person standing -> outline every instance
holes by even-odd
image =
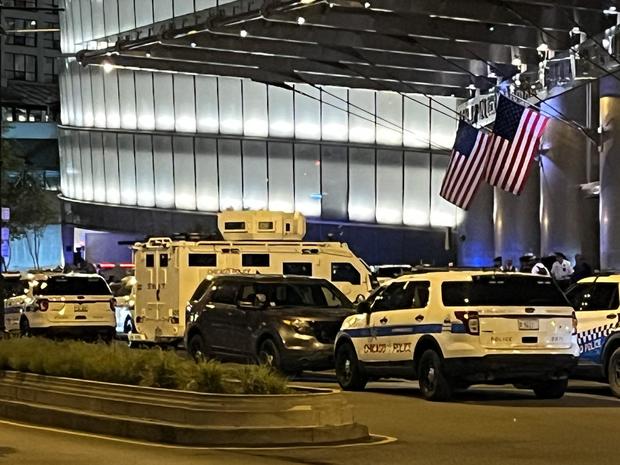
[[[507,260],[503,263],[505,264],[501,266],[501,271],[508,272],[516,272],[517,270],[513,263],[512,259],[505,259]]]
[[[551,275],[556,281],[561,289],[563,290],[567,289],[570,284],[572,275],[574,271],[570,262],[566,258],[564,254],[560,252],[556,252],[555,255],[556,260],[553,264],[551,271]]]
[[[583,255],[579,254],[575,254],[575,262],[574,271],[572,277],[572,282],[576,282],[583,278],[588,277],[592,275],[592,269],[590,265],[586,261]]]

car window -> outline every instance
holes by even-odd
[[[36,282],[33,293],[37,295],[112,295],[111,291],[104,279],[100,277],[70,276],[52,276],[47,279]]]
[[[200,300],[204,295],[208,289],[212,281],[207,279],[204,279],[197,287],[193,294],[192,295],[189,301],[191,302],[195,302]]]
[[[214,284],[212,288],[212,293],[209,301],[216,303],[229,304],[235,304],[235,302],[238,286],[237,284],[230,282],[220,282]]]
[[[428,305],[430,282],[426,281],[407,281],[403,282],[391,283],[385,288],[384,292],[377,296],[372,307],[373,311],[381,311],[403,309],[424,308]]]
[[[451,281],[443,282],[441,286],[442,298],[444,306],[526,306],[530,305],[549,306],[569,306],[568,302],[562,293],[549,277],[537,276],[473,275],[471,281]]]
[[[283,274],[288,275],[308,276],[312,276],[312,263],[306,262],[284,262],[282,266],[283,266]]]
[[[615,310],[620,306],[617,283],[580,283],[572,287],[566,295],[577,311]]]
[[[344,307],[349,308],[353,305],[336,289],[332,289],[319,283],[255,283],[244,285],[239,296],[239,301],[252,301],[257,293],[266,295],[269,307],[293,306],[316,307]]]
[[[348,282],[355,285],[359,285],[361,282],[361,277],[359,271],[350,263],[345,262],[343,263],[332,263],[331,270],[331,282]]]

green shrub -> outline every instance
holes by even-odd
[[[131,349],[121,344],[89,343],[78,341],[57,341],[41,338],[14,338],[0,340],[0,370],[12,370],[47,375],[116,383],[216,393],[278,394],[290,392],[285,378],[267,367],[225,364],[214,361],[196,363],[180,356],[176,352],[154,349]]]

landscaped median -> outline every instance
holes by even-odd
[[[39,424],[156,442],[200,446],[260,446],[326,444],[369,440],[367,428],[354,422],[352,409],[341,392],[325,389],[294,388],[287,385],[287,379],[266,367],[222,364],[217,362],[194,363],[170,351],[130,349],[121,345],[91,344],[74,341],[57,342],[38,338],[0,339],[0,417]]]

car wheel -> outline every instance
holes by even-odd
[[[558,399],[562,397],[567,389],[568,379],[563,379],[559,380],[549,380],[539,383],[533,385],[532,387],[535,394],[537,398],[542,399]]]
[[[19,327],[20,329],[20,335],[23,337],[28,337],[32,336],[32,332],[29,323],[28,318],[24,317],[20,319]]]
[[[116,332],[115,328],[111,328],[111,329],[107,331],[100,336],[102,341],[108,344],[112,342],[116,336]]]
[[[196,362],[203,362],[207,360],[206,353],[206,346],[203,337],[199,334],[194,334],[190,339],[188,343],[188,351],[192,357]]]
[[[419,371],[419,383],[421,392],[426,400],[435,401],[445,401],[449,400],[452,394],[452,387],[445,373],[441,357],[433,350],[426,350],[423,354],[420,360]]]
[[[608,362],[607,369],[609,385],[615,397],[620,397],[620,348],[617,348],[610,357]]]
[[[363,371],[363,369],[360,365],[353,346],[349,343],[345,343],[338,348],[335,357],[335,364],[337,380],[342,389],[346,390],[355,391],[363,390],[368,382],[368,378]]]
[[[126,335],[127,334],[136,330],[132,319],[129,315],[124,322],[123,331]]]
[[[265,365],[280,370],[281,368],[281,359],[279,351],[275,343],[272,339],[265,339],[260,345],[258,352],[258,357],[259,364]]]

